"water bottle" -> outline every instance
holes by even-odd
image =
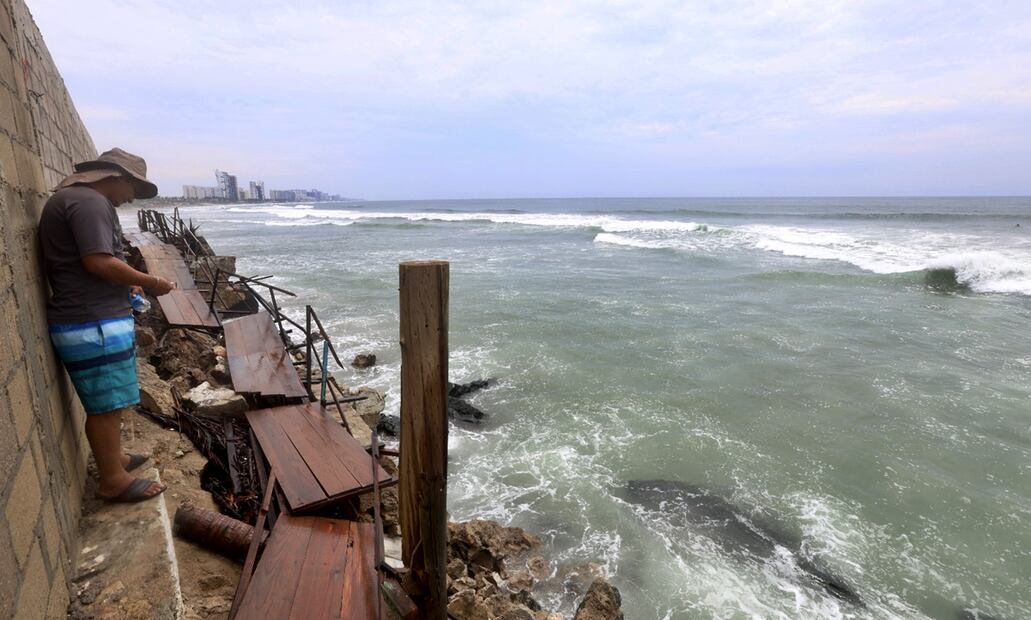
[[[130,295],[130,302],[133,309],[139,313],[145,313],[149,311],[151,307],[151,303],[139,293]]]

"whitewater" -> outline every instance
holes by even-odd
[[[194,206],[181,208],[219,252],[236,255],[241,273],[276,274],[273,282],[300,294],[288,309],[303,317],[304,304],[315,305],[343,356],[376,353],[377,367],[338,371],[340,381],[383,389],[392,415],[399,410],[397,263],[408,259],[445,259],[451,262],[450,371],[453,382],[492,377],[498,382],[470,400],[488,415],[483,425],[450,428],[448,506],[453,519],[490,518],[541,534],[553,572],[539,587],[539,599],[571,616],[576,602],[576,574],[602,572],[620,589],[627,618],[1023,618],[1031,611],[1031,484],[1031,198],[1015,198],[597,199],[416,201]],[[826,575],[853,590],[859,601],[838,597],[814,575]],[[646,480],[657,488],[693,490],[657,500],[639,492]]]

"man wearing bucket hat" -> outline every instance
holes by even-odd
[[[121,230],[115,207],[137,199],[157,196],[157,187],[146,178],[146,163],[142,158],[117,148],[101,154],[97,159],[76,164],[75,173],[64,179],[44,206],[39,229],[44,265],[51,288],[48,310],[49,331],[57,353],[70,376],[87,415],[85,430],[99,471],[99,497],[111,501],[132,502],[154,498],[166,489],[155,481],[134,478],[129,472],[146,462],[147,456],[122,454],[120,442],[121,412],[139,403],[139,387],[136,373],[135,326],[129,299],[132,287],[140,287],[155,295],[167,294],[176,284],[136,270],[125,262]]]

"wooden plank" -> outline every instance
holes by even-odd
[[[372,485],[370,458],[360,444],[337,423],[317,404],[283,406],[252,411],[246,414],[256,438],[270,463],[277,471],[282,488],[292,511],[297,512],[315,509],[370,490]],[[377,465],[382,487],[394,482],[383,468]]]
[[[278,421],[277,414],[287,407],[274,408],[249,411],[246,416],[266,457],[277,474],[280,486],[290,505],[295,510],[306,505],[326,500],[325,492]]]
[[[235,618],[244,595],[247,590],[254,571],[254,567],[257,557],[257,553],[265,534],[265,522],[267,518],[273,492],[276,485],[276,471],[271,471],[267,480],[262,502],[259,508],[254,527],[254,531],[245,560],[240,580],[237,585],[229,615],[230,620]]]
[[[356,554],[350,522],[327,519],[316,519],[301,517],[293,517],[311,523],[312,535],[308,553],[299,578],[299,584],[290,613],[291,618],[314,618],[337,619],[344,618],[343,593],[351,573],[362,573],[355,564],[362,559]],[[349,609],[345,611],[357,612],[358,610]]]
[[[295,407],[291,411],[283,412],[276,416],[282,428],[290,438],[303,460],[319,482],[327,497],[336,496],[366,486],[356,478],[349,468],[338,459],[335,453],[339,445],[333,439],[319,433],[314,426],[306,421],[307,413],[303,407]]]
[[[402,559],[426,594],[423,607],[426,619],[445,620],[447,613],[446,563],[447,559],[447,524],[446,501],[447,458],[448,326],[449,264],[443,261],[401,263],[399,267],[400,293],[400,337],[402,352],[401,377],[401,404],[400,521],[402,533]]]
[[[284,347],[270,315],[264,311],[236,319],[225,323],[227,355],[245,355],[273,350]]]
[[[217,328],[219,324],[218,320],[204,302],[198,291],[194,290],[181,290],[175,289],[165,295],[158,297],[158,301],[170,326],[200,327]]]
[[[187,301],[193,308],[200,320],[199,321],[202,326],[217,328],[220,325],[217,317],[212,311],[199,291],[195,290],[181,291]]]
[[[298,523],[284,514],[277,522],[266,544],[265,550],[239,607],[237,617],[246,619],[257,618],[289,618],[299,583],[299,579],[310,545],[312,530],[305,522]]]
[[[224,327],[227,355],[235,390],[269,396],[280,395],[292,398],[302,398],[308,395],[293,364],[293,360],[287,352],[271,318],[267,313],[258,313],[227,322]]]
[[[342,467],[347,469],[360,487],[368,487],[373,484],[370,457],[358,441],[352,436],[324,409],[319,405],[310,403],[298,407],[299,415],[295,417],[299,420],[305,420],[316,436],[323,438],[327,444],[326,453]],[[388,480],[389,474],[379,465],[377,470],[380,481]]]
[[[378,568],[375,564],[375,529],[372,524],[352,523],[352,539],[358,561],[355,563],[360,570],[349,571],[342,598],[342,605],[348,618],[377,618],[379,596]]]
[[[369,524],[315,517],[297,517],[284,514],[277,522],[266,545],[266,550],[239,607],[238,618],[260,618],[368,620],[376,616],[376,566],[368,550],[372,548],[373,527]]]
[[[186,319],[182,314],[174,298],[168,295],[164,295],[157,298],[159,304],[168,324],[174,326],[183,325]]]

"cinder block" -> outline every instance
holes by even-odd
[[[14,553],[20,565],[24,567],[29,550],[36,538],[35,528],[39,519],[42,499],[34,461],[30,450],[24,450],[5,508],[5,515],[8,525]]]
[[[43,527],[44,543],[43,547],[46,551],[46,558],[49,566],[53,568],[59,566],[59,549],[62,544],[63,539],[53,502],[48,500],[43,507]]]
[[[38,155],[34,152],[18,143],[14,143],[15,156],[20,180],[19,187],[28,190],[35,192],[45,192],[46,190],[42,172],[42,166]]]
[[[7,397],[15,427],[17,440],[19,446],[25,445],[34,424],[35,408],[33,403],[27,374],[23,362],[20,360],[15,363],[15,369],[6,388]],[[12,323],[11,328],[17,325]]]
[[[24,613],[28,617],[37,616],[47,608],[50,595],[50,581],[46,572],[41,553],[38,545],[33,545],[27,565],[16,608],[19,617]]]
[[[14,607],[16,595],[21,579],[21,574],[11,549],[10,537],[6,528],[0,525],[0,618],[15,618]]]
[[[14,145],[11,138],[5,134],[0,134],[0,177],[13,187],[20,187],[20,179],[14,152]],[[8,208],[12,205],[4,205]]]
[[[49,620],[65,620],[68,616],[68,609],[70,602],[69,589],[68,585],[63,567],[58,566],[51,582],[51,592],[49,601],[46,612],[46,618]]]
[[[13,479],[14,471],[20,453],[13,421],[11,417],[9,403],[5,393],[0,393],[0,481],[7,481]],[[0,497],[2,497],[2,482],[0,482]],[[3,554],[2,547],[0,547],[0,554]]]
[[[0,85],[0,130],[1,130],[12,136],[16,136],[18,131],[17,122],[14,111],[12,95],[10,90],[2,85]],[[0,51],[0,55],[2,55],[3,51]]]
[[[6,372],[20,364],[22,357],[23,345],[17,324],[17,311],[15,298],[10,291],[10,286],[0,290],[0,318],[3,322],[0,326],[0,346],[6,358],[6,362],[4,370]],[[10,274],[10,267],[7,263],[0,265],[0,269]],[[0,374],[0,382],[6,377]],[[19,440],[23,437],[19,434]]]
[[[0,48],[0,80],[13,91],[18,93],[18,79],[21,72],[16,58],[8,48]]]

